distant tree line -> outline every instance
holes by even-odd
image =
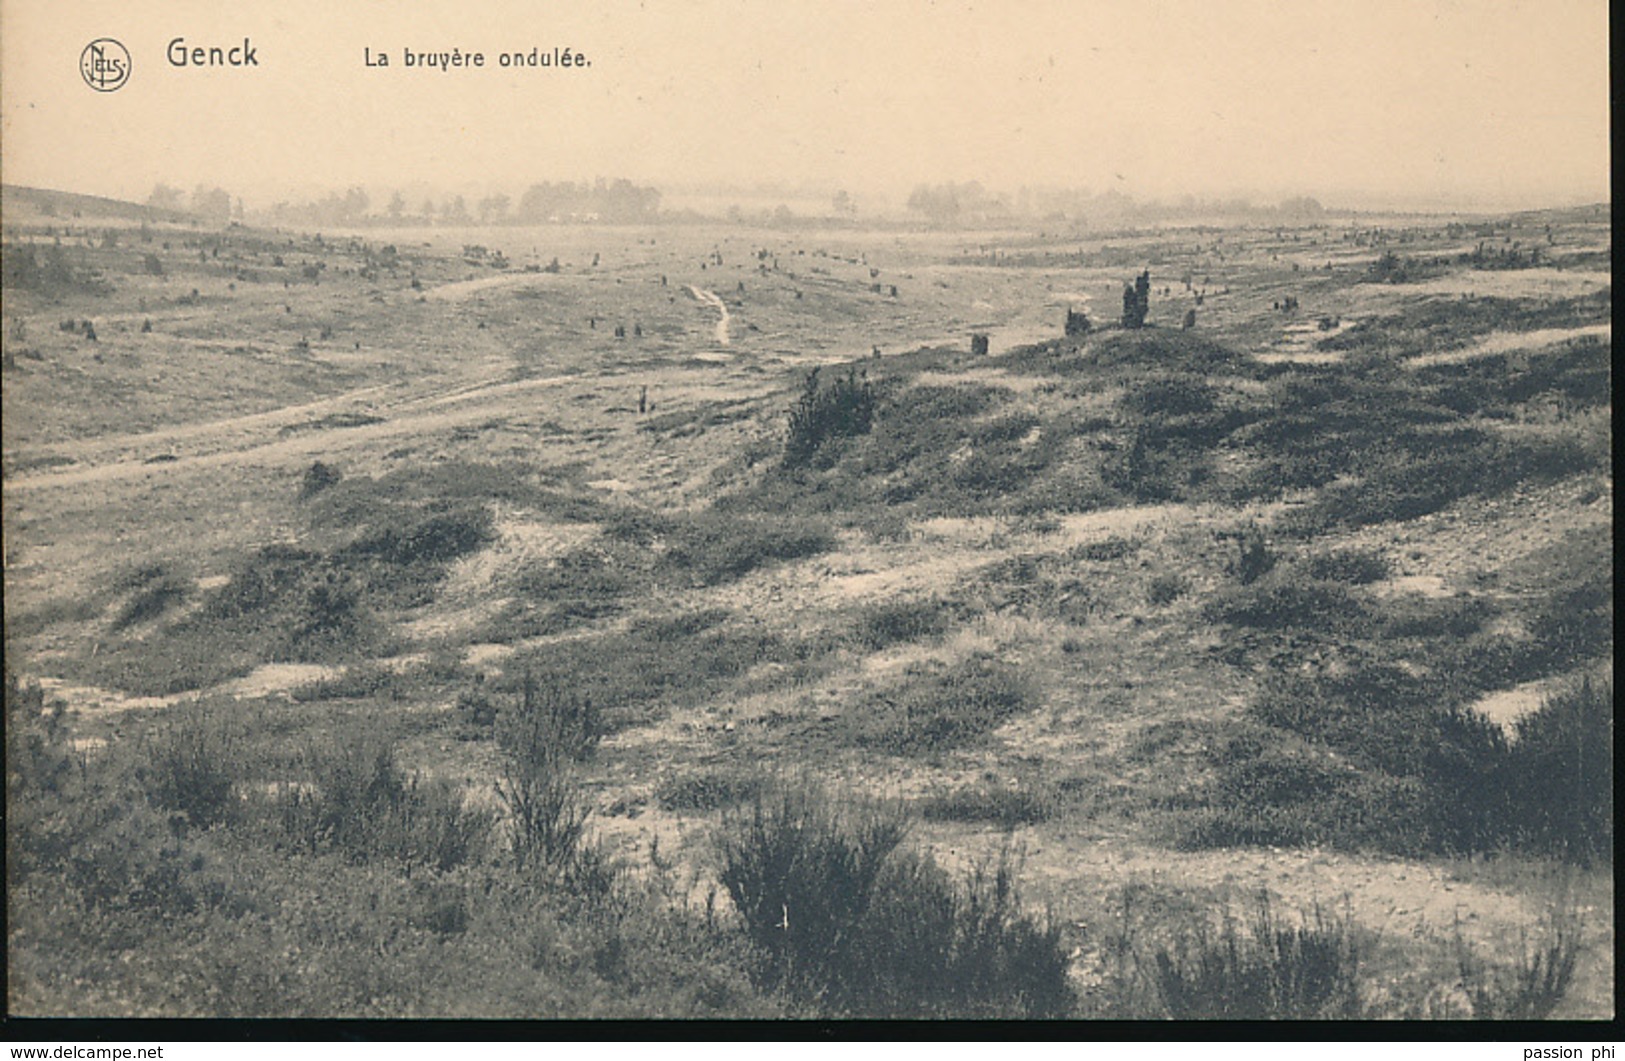
[[[530,186],[521,197],[517,206],[517,220],[523,223],[561,222],[594,220],[613,223],[647,222],[657,219],[661,195],[656,188],[636,185],[625,179],[607,181],[601,178],[592,183],[544,182]]]
[[[1007,200],[989,193],[977,180],[963,183],[921,184],[912,191],[906,204],[910,211],[921,215],[932,224],[942,225],[979,223],[1009,217],[1012,212]]]
[[[241,218],[243,213],[242,200],[236,200],[224,189],[199,183],[189,198],[182,190],[160,182],[154,186],[146,204],[159,210],[191,213],[202,219],[223,224],[235,218]]]

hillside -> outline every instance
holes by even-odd
[[[1066,244],[1052,236],[806,234],[559,226],[513,233],[322,236],[165,226],[117,236],[61,218],[84,206],[8,187],[4,437],[7,689],[9,758],[12,1011],[114,1015],[757,1016],[1613,1016],[1611,250],[1607,209],[1388,229],[1317,226],[1148,231]],[[1227,969],[1231,983],[1298,961],[1332,986],[1217,1002],[1201,949],[1239,931],[1257,967]],[[838,939],[875,938],[946,974],[935,988]],[[1147,328],[1120,325],[1123,282],[1150,270]],[[59,215],[15,226],[12,195]],[[1088,310],[1091,328],[1064,335],[1069,310]]]

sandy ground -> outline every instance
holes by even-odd
[[[604,248],[602,270],[474,276],[459,262],[430,277],[421,296],[406,291],[404,274],[373,304],[358,283],[297,292],[243,288],[237,296],[281,345],[355,304],[366,346],[392,322],[420,312],[385,351],[316,350],[356,376],[325,375],[321,398],[285,380],[255,408],[135,429],[13,417],[37,392],[112,371],[126,349],[152,398],[191,357],[236,341],[178,333],[209,325],[210,313],[161,318],[166,346],[110,331],[96,354],[51,335],[35,377],[7,376],[7,459],[29,461],[5,477],[8,612],[95,590],[108,574],[154,555],[190,558],[200,585],[221,585],[226,562],[247,547],[298,534],[291,483],[315,459],[364,475],[433,459],[525,459],[591,491],[656,508],[702,505],[716,490],[713,474],[744,448],[781,438],[783,408],[806,366],[941,343],[964,349],[972,331],[991,333],[994,351],[1058,335],[1063,306],[1114,306],[1124,270],[1113,267],[1015,269],[945,260],[987,254],[970,240],[749,233],[715,240],[642,231],[567,233],[559,254],[578,264]],[[726,608],[737,620],[791,633],[815,629],[861,603],[935,598],[980,585],[987,569],[1015,555],[1050,557],[1112,538],[1133,539],[1139,551],[1096,579],[1108,606],[1066,631],[998,610],[941,640],[866,655],[806,687],[780,687],[768,673],[741,695],[625,730],[605,742],[598,829],[620,845],[689,852],[700,865],[708,819],[664,813],[649,801],[636,816],[608,810],[673,773],[732,757],[790,762],[800,751],[773,734],[772,718],[834,719],[855,694],[897,677],[910,664],[987,652],[1026,668],[1077,668],[1047,705],[997,732],[989,747],[919,763],[816,750],[819,773],[872,792],[919,795],[952,781],[1119,764],[1121,749],[1154,724],[1230,717],[1246,703],[1254,680],[1211,662],[1178,623],[1200,594],[1163,613],[1144,603],[1143,582],[1162,568],[1186,573],[1198,590],[1220,569],[1213,535],[1278,517],[1285,504],[1241,509],[1168,503],[1064,516],[1040,533],[996,517],[922,520],[887,542],[849,531],[834,552],[758,570],[735,583],[684,594],[684,609]],[[1098,930],[1103,895],[1131,881],[1199,892],[1269,888],[1294,909],[1344,905],[1361,924],[1399,940],[1461,929],[1472,942],[1503,948],[1544,913],[1547,891],[1448,863],[1294,850],[1179,851],[1144,835],[1123,815],[1103,812],[1017,830],[1033,902]],[[1379,549],[1396,571],[1371,593],[1448,597],[1574,533],[1612,525],[1611,479],[1536,488],[1346,535],[1340,544]],[[590,542],[598,528],[495,505],[496,541],[454,565],[434,605],[408,616],[398,630],[414,647],[454,646],[470,666],[492,670],[525,645],[467,644],[469,633],[502,605],[506,574]],[[1207,252],[1188,267],[1219,277],[1200,319],[1267,337],[1251,349],[1260,360],[1316,362],[1319,324],[1283,325],[1268,309],[1272,293],[1317,280],[1252,260],[1224,263]],[[1359,284],[1345,297],[1363,320],[1407,298],[1482,294],[1565,297],[1610,285],[1610,274],[1557,269],[1458,274],[1397,290]],[[136,710],[162,710],[193,697],[135,698],[46,676],[44,685],[91,723]],[[1489,335],[1467,349],[1415,359],[1411,367],[1611,335],[1611,325]],[[243,699],[273,698],[340,672],[315,665],[266,665],[214,692]],[[1005,841],[993,831],[945,824],[919,834],[949,865],[967,866]],[[921,374],[921,385],[980,383],[1034,398],[1045,379],[976,366]],[[1494,693],[1477,706],[1508,727],[1556,686],[1552,679]],[[424,769],[473,778],[475,794],[487,793],[483,764],[449,739],[425,756]],[[48,630],[34,646],[47,663],[104,618]],[[1611,1007],[1612,983],[1593,968],[1581,996],[1587,1014]],[[614,345],[611,321],[641,322],[644,345]],[[1086,980],[1104,959],[1080,942],[1074,971]],[[632,410],[643,386],[657,408],[642,420]],[[1177,325],[1184,292],[1156,304]],[[648,429],[658,416],[676,417],[671,433]],[[422,662],[418,652],[386,662],[399,669]],[[701,270],[714,245],[728,265]],[[1361,255],[1337,246],[1325,254],[1356,263]],[[1057,646],[1069,637],[1081,663]],[[117,314],[131,326],[149,313]]]

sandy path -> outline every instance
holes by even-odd
[[[457,281],[440,285],[426,292],[424,298],[438,302],[456,302],[463,301],[482,293],[498,289],[523,287],[539,285],[557,274],[518,271],[463,281]]]
[[[725,346],[730,344],[729,331],[730,315],[726,305],[714,292],[698,288],[690,285],[688,289],[695,299],[706,305],[716,308],[720,312],[721,316],[715,330],[715,338],[718,343]]]
[[[583,381],[579,375],[563,375],[516,381],[484,379],[429,393],[408,394],[388,403],[364,400],[389,388],[370,387],[314,403],[140,434],[107,436],[51,447],[47,452],[90,464],[21,474],[6,479],[4,490],[11,493],[138,478],[188,469],[283,460],[330,452],[337,446],[417,436],[487,419],[494,414],[493,400],[514,398]],[[380,422],[322,428],[318,417],[339,412],[359,412],[382,418]],[[184,445],[192,452],[171,454],[175,458],[155,465],[144,461]],[[287,436],[285,430],[309,425],[311,431]]]

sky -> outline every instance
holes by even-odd
[[[536,181],[624,177],[657,186],[777,184],[850,189],[857,198],[900,199],[918,183],[978,180],[991,189],[1050,186],[1119,191],[1140,198],[1314,195],[1328,204],[1545,206],[1609,198],[1608,5],[1602,0],[922,0],[576,0],[572,3],[421,0],[408,4],[344,0],[0,0],[0,178],[9,183],[144,200],[155,183],[220,185],[254,209],[360,184],[377,196],[411,187],[519,192]],[[132,56],[127,84],[98,93],[80,77],[80,53],[95,38],[116,38]],[[253,44],[255,67],[174,67],[165,50],[177,36],[189,47]],[[498,54],[536,48],[584,53],[588,67],[500,68]],[[484,53],[484,68],[405,68],[404,53],[443,53]]]

